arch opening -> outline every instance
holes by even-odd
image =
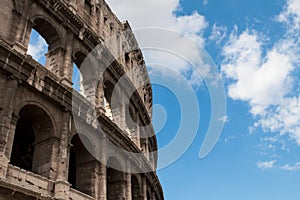
[[[84,80],[83,74],[81,69],[81,65],[82,65],[86,58],[86,56],[84,53],[80,52],[76,52],[74,55],[73,62],[73,72],[72,77],[73,89],[74,89],[82,95],[85,96],[85,92],[83,82],[83,78]]]
[[[95,183],[94,174],[95,174],[98,163],[85,147],[85,145],[91,145],[91,144],[88,139],[84,135],[80,134],[81,135],[78,134],[74,135],[71,141],[71,146],[69,156],[69,162],[68,181],[71,185],[71,188],[75,189],[91,196],[94,196],[95,188],[94,181]]]
[[[32,171],[33,158],[35,139],[34,131],[30,122],[24,118],[20,118],[17,123],[16,128],[13,146],[11,158],[11,164],[20,168],[24,169],[28,171]]]
[[[74,62],[73,67],[73,73],[72,77],[73,89],[74,89],[78,92],[83,95],[84,94],[83,90],[84,92],[83,83],[82,85],[83,78],[82,80],[82,75],[78,66]]]
[[[28,45],[28,49],[27,54],[31,55],[35,60],[48,69],[53,73],[59,77],[60,77],[61,73],[61,68],[63,65],[64,56],[64,52],[62,48],[60,48],[62,44],[61,43],[61,38],[56,28],[48,21],[44,18],[37,18],[33,20],[33,23],[28,24],[28,27],[32,27],[27,31],[28,37],[26,40]],[[30,38],[29,36],[30,33]]]
[[[132,175],[131,178],[131,186],[132,200],[142,200],[142,193],[141,188],[139,184],[138,180],[135,175]]]
[[[112,104],[111,100],[114,88],[114,85],[109,81],[105,81],[104,84],[104,103],[103,101],[106,116],[110,118],[112,120],[114,119],[113,112]]]
[[[55,175],[50,170],[52,166],[51,160],[53,155],[53,151],[54,141],[50,139],[53,135],[53,126],[52,122],[50,118],[44,110],[37,106],[32,105],[28,105],[23,107],[19,113],[19,118],[17,122],[15,131],[11,157],[10,161],[12,165],[16,166],[21,168],[41,175],[52,179]]]
[[[33,59],[40,63],[41,65],[45,66],[46,64],[46,54],[48,51],[48,46],[49,46],[45,39],[34,29],[32,29],[31,33],[28,47],[27,54],[31,55]]]
[[[107,168],[107,200],[121,200],[125,199],[126,182],[125,177],[123,172],[121,171],[115,170],[117,169],[121,169],[121,167],[119,161],[115,158],[110,158],[108,162],[108,166],[112,166]]]

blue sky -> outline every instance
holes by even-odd
[[[193,55],[197,50],[194,46],[186,47],[178,37],[176,41],[162,37],[143,38],[146,34],[136,34],[139,42],[162,43],[171,50],[179,50],[189,62],[183,61],[166,52],[143,49],[150,76],[153,79],[160,77],[158,83],[153,83],[154,122],[160,150],[169,145],[178,133],[179,127],[186,125],[185,134],[189,140],[191,134],[195,134],[192,142],[177,160],[158,170],[158,174],[167,200],[223,200],[269,200],[295,200],[300,198],[299,182],[300,178],[300,93],[299,81],[300,54],[300,0],[208,0],[202,1],[180,0],[145,0],[141,1],[133,0],[122,1],[116,0],[108,0],[109,5],[121,20],[128,19],[134,30],[152,27],[176,31],[180,35],[190,38],[199,47],[205,50],[214,62],[216,67],[220,72],[225,89],[226,99],[226,114],[224,118],[224,127],[214,149],[204,159],[199,159],[199,151],[207,132],[212,114],[211,110],[212,102],[211,90],[204,80],[212,75],[210,71],[206,71],[202,66],[192,67],[190,63],[201,63],[198,58],[203,58],[203,54]],[[181,103],[189,104],[190,96],[180,92],[186,88],[192,89],[198,105],[182,106]],[[185,108],[191,114],[187,121],[182,119]],[[41,58],[36,51],[30,50],[34,58]],[[37,49],[39,40],[35,39],[32,49]],[[197,126],[197,132],[190,131],[189,127]],[[198,69],[204,73],[199,76],[194,74]],[[195,117],[195,113],[199,109],[200,118]],[[160,162],[163,162],[164,156],[160,156]],[[178,79],[179,74],[184,76]]]

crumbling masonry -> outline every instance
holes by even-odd
[[[152,92],[143,57],[128,23],[121,23],[103,0],[1,0],[0,11],[0,166],[0,200],[16,199],[21,200],[39,199],[84,200],[163,200],[163,192],[156,173],[157,157],[157,143],[151,123],[152,111]],[[47,41],[48,47],[45,67],[34,60],[27,52],[32,29],[36,31]],[[75,63],[83,77],[81,92],[77,92],[73,87],[72,78]],[[123,151],[135,153],[136,157],[109,151],[107,144],[112,144]],[[114,92],[119,103],[112,102]],[[121,77],[123,81],[120,87],[116,86]],[[127,104],[122,103],[124,99],[129,99]],[[129,124],[129,118],[135,122]],[[98,140],[90,139],[96,136]],[[86,59],[92,54],[91,59]],[[104,65],[103,71],[99,70]],[[79,122],[80,126],[75,125]]]

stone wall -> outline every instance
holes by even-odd
[[[151,88],[143,57],[128,23],[121,23],[111,11],[104,1],[84,0],[4,0],[0,9],[1,16],[0,47],[0,199],[102,199],[130,200],[141,199],[163,200],[163,193],[155,171],[157,159],[154,153],[151,158],[148,153],[157,151],[156,137],[146,137],[154,132],[151,122],[152,109]],[[30,35],[33,28],[43,37],[49,45],[45,67],[27,55]],[[78,65],[83,76],[83,93],[76,92],[72,87],[73,64]],[[137,153],[138,157],[127,158],[122,155],[112,155],[104,144],[108,141],[124,151]],[[115,170],[99,161],[98,154],[109,161],[111,159],[123,169],[134,169],[146,173],[131,174],[122,170]],[[112,90],[116,90],[120,99],[130,99],[129,104],[114,104],[111,97]],[[82,134],[91,135],[89,139],[91,149],[74,138]],[[141,137],[141,128],[147,125],[148,129],[143,134],[146,138]],[[120,88],[115,87],[120,79],[125,80]],[[81,129],[75,126],[76,119],[82,123]],[[142,87],[135,89],[136,82],[142,82]],[[129,123],[128,118],[133,118],[135,123]],[[105,69],[99,77],[103,64]],[[99,129],[104,132],[100,137]],[[96,83],[93,78],[100,78]],[[99,137],[95,143],[94,136]]]

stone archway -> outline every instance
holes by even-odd
[[[116,158],[111,158],[108,160],[107,177],[107,200],[121,200],[125,199],[126,183],[124,172],[115,169],[121,169],[121,166],[119,162]]]
[[[142,200],[143,198],[142,193],[141,186],[136,176],[134,175],[132,175],[131,178],[131,192],[132,200]]]
[[[15,131],[11,157],[11,164],[26,170],[34,172],[41,175],[49,178],[53,178],[51,174],[51,160],[54,153],[54,149],[55,141],[51,139],[54,135],[54,126],[52,121],[48,114],[41,108],[37,106],[33,105],[26,105],[20,110],[19,114],[19,118],[17,122]]]

